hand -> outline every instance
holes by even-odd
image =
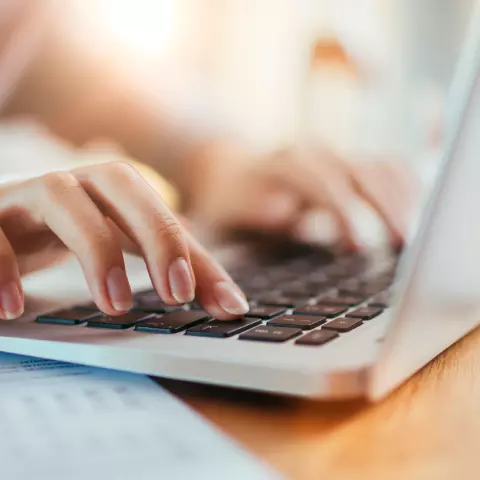
[[[226,148],[208,150],[200,160],[196,172],[196,190],[192,203],[192,216],[211,228],[233,228],[258,229],[290,235],[303,242],[329,244],[351,248],[360,249],[366,246],[361,230],[362,217],[386,228],[391,243],[398,244],[405,240],[417,195],[418,186],[415,177],[402,163],[389,161],[373,161],[354,163],[345,162],[326,149],[289,151],[261,159],[249,157],[244,152]]]
[[[24,301],[21,280],[21,273],[43,266],[69,250],[76,255],[81,265],[93,298],[101,310],[110,315],[119,315],[132,307],[132,292],[126,275],[122,247],[128,243],[134,245],[144,258],[155,290],[167,304],[176,305],[189,302],[195,297],[213,317],[226,320],[247,313],[248,305],[244,296],[225,271],[218,265],[183,227],[155,191],[132,166],[126,163],[117,162],[84,167],[67,172],[50,173],[41,177],[14,184],[0,186],[0,319],[13,319],[22,314]]]

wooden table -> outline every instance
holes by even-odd
[[[480,479],[480,328],[448,350],[382,403],[370,405],[362,401],[339,403],[316,402],[287,399],[217,388],[189,385],[173,382],[161,382],[168,388],[180,396],[245,447],[288,478],[302,480],[364,480],[414,480],[418,479],[449,480]]]

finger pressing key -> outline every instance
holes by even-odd
[[[35,255],[45,253],[52,258],[52,253],[71,251],[77,256],[94,300],[101,310],[111,316],[124,313],[132,307],[132,294],[125,270],[122,247],[126,243],[138,249],[145,259],[154,287],[165,303],[176,305],[192,301],[196,294],[199,302],[211,315],[222,320],[232,319],[248,312],[249,306],[242,292],[229,276],[185,230],[159,196],[131,166],[119,162],[86,167],[72,172],[51,173],[0,189],[0,318],[15,318],[23,313],[23,294],[16,255],[24,262],[32,260]]]
[[[104,216],[81,187],[76,179],[71,173],[51,173],[44,176],[40,185],[40,194],[35,197],[36,203],[35,207],[39,212],[46,224],[78,258],[83,270],[93,298],[102,311],[111,315],[117,315],[128,311],[132,305],[132,294],[125,270],[123,255],[118,240],[113,234]]]
[[[187,234],[191,253],[192,263],[196,273],[197,285],[196,294],[196,298],[210,315],[220,320],[229,320],[246,314],[249,310],[249,305],[243,293],[223,268],[213,259],[208,254],[204,249],[194,238]]]
[[[138,245],[145,259],[153,285],[163,301],[171,305],[183,304],[193,300],[195,292],[195,276],[190,260],[190,255],[185,235],[185,231],[158,194],[131,165],[121,163],[114,163],[76,170],[76,174],[85,190],[106,216],[112,219],[123,232]]]

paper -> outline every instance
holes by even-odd
[[[194,479],[265,480],[280,478],[240,449],[182,402],[147,377],[14,355],[0,354],[0,479],[95,480]]]

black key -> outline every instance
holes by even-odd
[[[155,291],[150,292],[146,292],[136,295],[135,300],[135,306],[133,310],[143,312],[162,313],[179,310],[182,308],[178,306],[170,306],[164,303]]]
[[[347,332],[354,329],[363,324],[362,319],[352,318],[338,318],[328,323],[322,327],[322,329],[333,330],[339,332]]]
[[[342,306],[328,305],[306,305],[295,310],[295,314],[305,315],[324,316],[330,318],[335,317],[345,312],[348,309]]]
[[[251,307],[250,312],[245,316],[250,317],[254,317],[264,319],[270,319],[275,317],[284,313],[286,309],[282,307],[270,306],[264,306],[260,305]]]
[[[267,325],[271,326],[275,326],[294,327],[299,328],[303,330],[310,330],[319,326],[326,322],[326,317],[320,317],[305,315],[306,316],[298,315],[284,315],[268,322]]]
[[[346,315],[346,317],[357,318],[359,318],[363,320],[370,320],[381,314],[383,311],[383,309],[379,307],[364,307],[356,310]]]
[[[328,296],[321,299],[322,304],[332,305],[345,306],[354,306],[359,304],[363,302],[365,298],[360,296],[354,295],[344,295],[340,296]]]
[[[155,315],[139,312],[130,312],[120,316],[112,316],[104,315],[94,319],[88,321],[87,326],[90,327],[100,328],[115,329],[127,329],[133,326],[139,322],[152,318]]]
[[[261,319],[247,318],[243,318],[243,319],[228,321],[213,320],[204,324],[196,326],[187,330],[185,334],[189,335],[202,336],[206,337],[225,338],[238,334],[261,323]]]
[[[266,326],[262,325],[252,329],[245,333],[239,336],[239,340],[251,340],[255,341],[276,342],[284,342],[301,334],[301,329],[284,327]]]
[[[99,317],[103,314],[98,311],[91,311],[75,309],[66,309],[58,311],[38,316],[36,319],[36,323],[46,324],[69,325],[77,325],[82,324],[94,318]]]
[[[199,311],[185,311],[182,310],[173,312],[157,316],[152,319],[136,324],[135,330],[144,332],[161,333],[171,334],[180,332],[188,328],[203,322],[210,318],[205,312]]]
[[[295,343],[299,345],[317,346],[325,344],[338,337],[340,337],[338,333],[334,331],[330,331],[321,329],[302,336]]]

